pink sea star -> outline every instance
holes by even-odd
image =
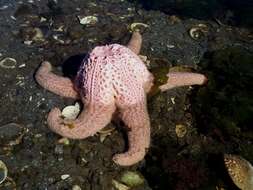
[[[58,108],[54,108],[50,111],[47,121],[51,130],[62,136],[74,139],[83,139],[93,135],[107,125],[111,121],[113,113],[117,110],[121,119],[129,129],[128,134],[129,148],[127,152],[121,154],[117,154],[112,158],[117,164],[125,166],[134,164],[143,159],[150,143],[150,122],[147,108],[146,95],[150,90],[153,84],[154,77],[147,69],[145,65],[138,56],[141,46],[142,38],[139,32],[134,32],[131,39],[126,47],[118,44],[95,47],[84,60],[79,70],[74,82],[67,78],[55,75],[51,71],[51,66],[49,62],[43,62],[36,74],[36,79],[39,84],[48,90],[61,96],[68,97],[76,99],[81,98],[85,108],[75,120],[66,122],[61,116],[61,112]],[[184,73],[174,72],[167,75],[169,79],[166,84],[159,87],[163,91],[177,86],[192,85],[196,84],[201,86],[206,80],[206,76],[194,73]]]

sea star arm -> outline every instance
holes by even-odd
[[[207,82],[207,78],[202,74],[186,72],[169,72],[167,75],[168,79],[166,84],[159,86],[159,88],[161,91],[165,91],[176,87],[192,85],[202,85],[206,83]]]
[[[146,105],[147,104],[143,102],[136,105],[132,105],[129,107],[120,110],[122,119],[129,129],[128,134],[128,144],[129,148],[127,152],[119,154],[114,155],[113,159],[115,163],[116,163],[122,166],[129,166],[134,164],[140,161],[144,158],[146,152],[149,147],[150,141],[150,122],[148,113]]]
[[[37,82],[44,88],[58,95],[65,97],[74,98],[72,99],[77,99],[79,98],[79,94],[75,91],[73,82],[68,78],[59,76],[56,75],[51,72],[52,68],[51,64],[49,62],[45,61],[44,61],[36,73],[35,77]]]
[[[141,34],[137,31],[134,31],[129,42],[128,41],[127,47],[133,51],[134,53],[138,55],[140,52],[141,47],[142,43],[142,38]]]
[[[113,114],[115,110],[115,106],[114,104],[108,105],[101,105],[95,104],[97,105],[88,105],[86,109],[82,111],[82,112],[76,120],[69,121],[65,121],[62,117],[61,115],[61,111],[57,108],[53,108],[49,113],[47,121],[50,129],[61,136],[73,139],[83,139],[87,137],[92,136],[97,132],[107,125],[111,121],[112,115]]]

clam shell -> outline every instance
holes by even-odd
[[[66,106],[62,111],[62,116],[67,119],[76,119],[76,118],[78,115],[80,111],[80,107],[79,103],[74,104],[76,105]]]

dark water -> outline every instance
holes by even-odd
[[[131,0],[140,4],[145,8],[149,10],[158,10],[171,15],[173,14],[182,16],[185,18],[209,19],[218,19],[225,24],[229,24],[239,26],[253,27],[253,1],[249,0],[204,0],[200,1],[196,0],[183,0],[179,1],[173,0]]]

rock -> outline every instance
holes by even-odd
[[[10,140],[11,141],[15,140],[16,138],[22,134],[23,128],[22,126],[16,123],[8,123],[8,124],[1,126],[0,127],[0,143],[1,145],[8,144]]]

